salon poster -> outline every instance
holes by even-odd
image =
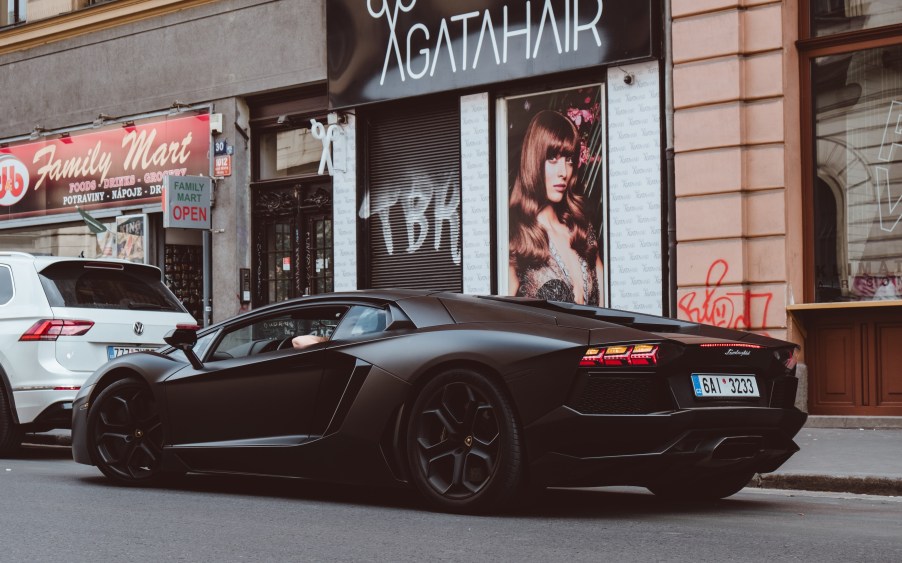
[[[510,97],[503,100],[506,132],[506,161],[508,202],[523,201],[519,213],[508,207],[508,240],[511,251],[517,246],[514,239],[525,222],[535,238],[546,236],[538,223],[536,215],[549,204],[565,209],[554,192],[573,192],[571,207],[578,201],[583,219],[584,231],[592,230],[587,237],[597,244],[597,260],[568,248],[557,248],[552,244],[544,254],[551,254],[543,264],[532,264],[531,270],[545,269],[537,275],[524,267],[509,271],[507,293],[540,298],[604,305],[605,297],[603,210],[605,174],[605,142],[603,85],[596,84],[579,87]],[[535,178],[532,186],[524,186],[518,198],[515,193],[518,176]],[[562,145],[573,154],[554,155]],[[547,186],[543,184],[546,174],[558,174],[558,180],[547,179]],[[522,279],[534,287],[526,288],[511,279]],[[551,169],[557,162],[561,168],[558,173]],[[517,263],[517,258],[511,253],[509,263]],[[524,151],[524,143],[531,147]],[[593,290],[598,297],[592,298]]]

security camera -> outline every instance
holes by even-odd
[[[632,85],[635,80],[635,76],[634,75],[630,73],[626,73],[623,78],[623,82],[627,85]]]

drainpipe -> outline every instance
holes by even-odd
[[[672,32],[672,17],[671,0],[665,0],[664,5],[664,106],[665,128],[665,160],[666,204],[667,212],[666,225],[667,247],[667,312],[668,316],[675,318],[677,314],[676,229],[676,206],[674,156],[674,134],[673,73]]]

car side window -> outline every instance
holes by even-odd
[[[245,357],[293,348],[292,340],[299,336],[315,336],[317,341],[328,341],[348,308],[332,306],[329,307],[308,307],[279,312],[268,316],[256,319],[250,323],[226,329],[223,336],[211,352],[209,361],[214,361]]]
[[[6,304],[12,300],[13,294],[13,283],[11,269],[5,265],[0,265],[0,305]]]
[[[388,318],[387,311],[383,308],[378,308],[369,306],[355,305],[350,310],[336,330],[333,339],[356,339],[362,337],[379,333],[385,330]]]

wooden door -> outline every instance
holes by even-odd
[[[806,313],[805,325],[808,336],[806,343],[806,357],[809,369],[809,408],[812,415],[885,416],[902,416],[902,307],[873,307],[858,309],[831,309]]]

